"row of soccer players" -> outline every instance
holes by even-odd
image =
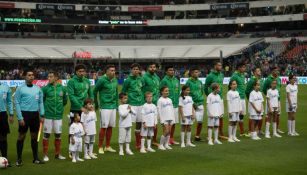
[[[25,71],[25,85],[18,87],[15,96],[15,103],[19,127],[19,134],[17,142],[17,165],[22,165],[22,151],[24,138],[29,127],[31,134],[31,145],[34,159],[33,163],[44,163],[38,159],[37,152],[37,136],[39,125],[39,120],[44,121],[44,135],[43,144],[44,160],[48,162],[48,142],[51,132],[55,131],[55,146],[56,158],[61,159],[65,159],[60,154],[62,119],[65,104],[67,103],[67,92],[71,103],[71,112],[80,114],[86,111],[83,105],[84,100],[88,98],[95,99],[95,107],[100,109],[99,153],[102,154],[106,151],[115,152],[110,146],[110,142],[112,134],[112,128],[115,127],[116,114],[116,110],[118,106],[118,85],[115,76],[115,66],[109,64],[106,68],[106,74],[101,77],[97,82],[93,91],[91,90],[89,80],[85,77],[86,69],[84,65],[77,65],[75,69],[76,75],[68,82],[67,89],[57,82],[58,77],[56,72],[50,72],[48,77],[49,84],[41,89],[31,83],[34,79],[33,70]],[[131,111],[135,111],[133,119],[136,123],[135,135],[136,139],[136,147],[140,150],[142,141],[141,137],[142,119],[141,115],[142,107],[145,101],[144,92],[152,92],[153,104],[157,104],[160,95],[159,91],[160,87],[167,87],[168,91],[168,96],[171,100],[173,107],[174,116],[173,121],[168,129],[164,129],[164,133],[170,134],[165,136],[168,144],[178,144],[173,137],[176,123],[179,123],[179,117],[178,112],[180,88],[179,80],[174,75],[174,67],[166,67],[166,76],[160,81],[159,77],[155,74],[156,68],[156,64],[149,64],[147,73],[142,77],[140,74],[140,66],[134,63],[131,67],[131,74],[124,83],[122,91],[128,95],[128,103],[131,107]],[[212,71],[207,78],[204,87],[198,77],[200,72],[196,67],[190,70],[190,78],[184,87],[188,87],[193,103],[193,110],[197,125],[195,140],[200,141],[204,110],[204,99],[203,94],[209,95],[217,84],[219,88],[217,92],[223,103],[222,88],[220,88],[223,82],[222,65],[220,62],[216,62]],[[236,91],[238,91],[240,99],[240,110],[239,114],[240,134],[244,134],[243,122],[243,118],[245,114],[245,95],[249,100],[249,95],[254,87],[255,83],[259,81],[260,89],[266,94],[273,81],[277,83],[276,88],[279,96],[281,84],[277,68],[272,69],[272,73],[263,84],[261,81],[261,74],[260,69],[256,68],[252,77],[245,88],[245,64],[239,64],[237,70],[231,78],[231,83],[237,83]],[[1,84],[1,91],[3,91],[3,101],[1,101],[1,133],[1,153],[6,156],[7,149],[7,143],[6,138],[9,131],[7,111],[10,113],[9,121],[13,123],[13,110],[11,98],[11,90],[7,87]],[[293,87],[287,87],[287,95],[289,118],[288,125],[290,135],[296,135],[295,126],[294,114],[297,107],[295,95],[290,95],[297,93],[297,87],[293,82]],[[223,117],[219,117],[219,130],[221,138],[225,138],[223,131]],[[156,137],[157,129],[155,126],[153,139],[154,145],[158,145]],[[279,113],[274,109],[275,113],[276,128],[278,127]],[[250,131],[254,130],[253,120],[250,120]],[[106,145],[105,149],[101,148],[106,136]],[[235,131],[235,123],[231,122],[233,126],[228,129]],[[230,142],[237,140],[235,137],[228,137]],[[261,129],[262,119],[257,126]],[[215,119],[213,124],[217,124],[217,119]],[[71,117],[72,124],[75,117]],[[296,77],[291,77],[294,82]],[[280,111],[280,103],[277,111]],[[184,127],[185,131],[190,129]]]

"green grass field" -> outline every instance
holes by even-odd
[[[141,154],[133,149],[135,155],[121,157],[116,153],[108,153],[101,155],[95,160],[90,160],[73,164],[70,159],[62,161],[52,159],[54,158],[53,136],[49,145],[49,155],[50,161],[43,165],[36,165],[32,164],[32,157],[29,133],[27,136],[23,153],[23,159],[24,165],[21,167],[14,167],[6,169],[0,169],[0,175],[19,175],[28,174],[52,175],[57,174],[62,175],[85,174],[123,174],[127,175],[146,174],[153,174],[157,175],[164,174],[173,174],[180,175],[187,174],[191,175],[202,174],[218,175],[235,174],[279,175],[284,174],[294,175],[307,174],[305,167],[307,163],[307,120],[306,116],[307,102],[307,86],[300,85],[299,88],[299,108],[297,114],[297,130],[301,135],[298,137],[290,137],[283,133],[282,138],[263,139],[259,141],[253,141],[247,138],[241,138],[241,143],[228,143],[224,140],[222,145],[209,146],[206,142],[196,143],[197,148],[186,148],[182,149],[178,146],[173,146],[173,150],[167,151],[158,151],[154,153]],[[9,159],[14,163],[16,159],[17,120],[11,127],[11,133],[8,137],[9,143]],[[64,123],[62,140],[62,152],[66,157],[68,154],[68,148],[67,139],[68,127],[67,127],[68,118],[64,117]],[[286,131],[287,115],[285,112],[285,89],[283,86],[282,103],[281,130]],[[112,143],[112,147],[118,149],[117,139],[118,137],[118,128],[114,128]],[[179,140],[179,124],[176,128],[176,140]],[[207,132],[205,127],[202,132],[202,137],[205,139]],[[42,146],[39,142],[39,150],[42,159]],[[66,117],[69,110],[69,105],[64,112]],[[224,126],[224,132],[227,133],[227,123]],[[97,152],[97,145],[95,145],[95,152]],[[132,146],[134,149],[134,136]],[[97,135],[96,144],[98,139]]]

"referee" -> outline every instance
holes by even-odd
[[[34,76],[34,72],[30,69],[25,71],[24,72],[25,80],[25,84],[18,87],[16,91],[14,100],[19,124],[19,128],[18,131],[19,133],[16,146],[17,146],[17,159],[16,166],[23,166],[22,159],[22,153],[24,142],[28,129],[30,129],[31,139],[31,145],[33,156],[33,164],[43,164],[45,163],[38,158],[38,144],[37,140],[40,122],[43,122],[44,111],[43,98],[43,94],[40,88],[33,84]]]

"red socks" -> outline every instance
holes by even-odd
[[[157,143],[157,138],[158,128],[156,127],[155,126],[154,131],[153,142],[156,143]]]
[[[105,130],[107,129],[103,128],[100,128],[99,136],[99,140],[98,147],[101,148],[104,141],[105,134]]]
[[[244,125],[243,121],[241,121],[239,122],[240,134],[244,134]]]
[[[55,149],[55,155],[59,155],[60,154],[61,146],[61,139],[55,139],[54,143]]]
[[[110,147],[111,138],[112,134],[112,127],[108,127],[110,128],[107,128],[106,135],[106,146],[107,148]]]
[[[249,132],[251,132],[251,129],[252,125],[251,127],[252,123],[251,119],[249,119]]]
[[[175,126],[175,125],[174,123],[171,128],[170,137],[173,141],[174,138]]]
[[[47,155],[48,154],[48,150],[49,140],[47,139],[43,139],[43,143],[42,141],[43,145],[43,151],[44,155]]]
[[[140,132],[136,131],[135,131],[136,145],[136,149],[140,149],[141,147],[141,137]]]
[[[202,123],[197,123],[196,133],[196,137],[200,137],[201,132],[202,128]]]
[[[223,118],[219,118],[219,134],[220,136],[224,136],[223,129]]]

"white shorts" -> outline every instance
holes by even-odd
[[[241,99],[240,101],[241,103],[241,107],[242,111],[241,109],[242,112],[241,113],[242,115],[246,115],[246,103],[245,99]]]
[[[175,121],[172,123],[176,124],[179,123],[179,111],[178,107],[176,108],[174,108],[174,117],[175,117],[173,121]]]
[[[142,117],[141,113],[142,109],[142,106],[131,106],[131,109],[137,113],[134,115],[132,115],[132,122],[142,122]]]
[[[269,108],[267,103],[266,105],[265,114],[269,114],[269,109],[267,108]],[[279,110],[278,114],[280,114],[280,109],[278,109],[278,106],[276,110]]]
[[[250,115],[250,119],[253,120],[262,120],[262,115]]]
[[[115,127],[116,125],[116,109],[100,109],[100,128],[102,128]]]
[[[267,115],[268,113],[268,104],[266,99],[266,108],[264,112],[264,115]],[[281,115],[281,104],[279,100],[279,104],[280,108],[278,114]]]
[[[289,105],[286,101],[286,112],[295,112],[297,111],[296,106],[294,107],[293,108],[291,111],[289,109]]]
[[[186,116],[183,121],[181,118],[181,125],[193,125],[193,120],[191,116]]]
[[[82,152],[82,142],[75,142],[75,144],[70,143],[69,146],[69,150],[70,152],[74,152],[79,151],[77,152]]]
[[[174,123],[174,121],[172,120],[163,120],[165,121],[160,121],[161,125],[173,125]]]
[[[231,113],[229,116],[229,121],[231,122],[235,122],[240,121],[239,115],[241,114],[238,112],[235,113]]]
[[[217,117],[208,117],[208,127],[220,126],[219,125],[219,118]]]
[[[84,138],[84,142],[88,144],[91,143],[95,143],[95,135],[85,135]]]
[[[119,130],[119,135],[118,142],[121,144],[126,143],[130,143],[131,141],[131,127],[126,127],[128,128],[122,127],[120,127]]]
[[[142,133],[140,133],[142,137],[145,137],[150,136],[150,137],[154,136],[154,127],[150,127],[144,128],[142,125],[141,132]]]
[[[44,126],[43,130],[45,134],[46,133],[51,134],[53,132],[57,134],[61,134],[62,132],[62,120],[61,120],[45,119],[44,122]]]
[[[198,123],[202,123],[203,122],[204,112],[204,106],[202,105],[197,106],[197,109],[195,110],[195,114],[196,120]]]

